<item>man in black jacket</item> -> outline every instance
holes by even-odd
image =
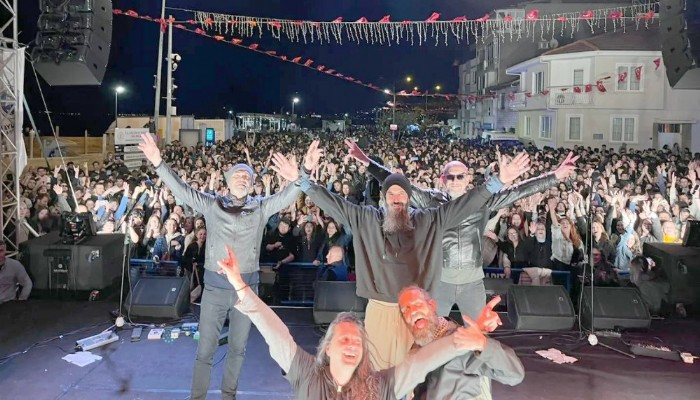
[[[487,201],[485,207],[464,217],[457,225],[445,232],[443,243],[443,260],[440,289],[434,294],[438,304],[438,315],[447,316],[455,302],[463,314],[476,318],[486,301],[484,282],[483,262],[480,248],[489,214],[501,208],[509,206],[516,201],[547,189],[555,185],[561,180],[566,179],[574,169],[574,164],[578,158],[570,153],[558,168],[552,173],[526,181],[497,193]],[[468,179],[468,168],[460,161],[453,161],[446,164],[443,170],[442,178],[448,190],[444,192],[412,187],[411,206],[418,208],[436,207],[456,199],[467,193]],[[350,155],[363,164],[368,166],[369,173],[377,178],[380,182],[384,182],[391,172],[375,163],[351,140],[346,140]]]

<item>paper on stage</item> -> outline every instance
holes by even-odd
[[[554,348],[549,348],[551,349],[537,351],[536,353],[543,357],[553,361],[558,364],[571,363],[578,361],[576,358],[568,356],[564,354],[559,350]]]
[[[62,358],[67,361],[80,367],[83,367],[92,363],[98,361],[102,359],[102,357],[94,354],[88,351],[82,351],[67,355]]]

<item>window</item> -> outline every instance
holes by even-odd
[[[541,115],[539,122],[539,137],[542,139],[552,139],[552,116]]]
[[[641,84],[641,80],[637,79],[635,71],[638,67],[642,68],[640,76],[643,76],[644,72],[642,67],[638,65],[625,64],[623,65],[617,65],[617,74],[616,78],[617,82],[616,90],[619,91],[638,92],[643,91]],[[621,74],[626,74],[626,78],[621,82],[619,78]]]
[[[528,137],[532,136],[531,135],[531,117],[527,116],[523,116],[523,136]]]
[[[584,70],[582,69],[575,69],[573,72],[573,85],[576,86],[582,86],[584,83]]]
[[[611,142],[615,142],[636,143],[636,136],[637,116],[616,115],[611,117]]]
[[[567,115],[567,133],[566,137],[568,141],[582,141],[582,123],[583,115]]]
[[[545,72],[536,72],[538,73],[533,73],[533,88],[532,93],[534,94],[538,94],[545,90],[544,73]]]

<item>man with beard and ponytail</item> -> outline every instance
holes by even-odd
[[[492,195],[521,175],[529,170],[529,156],[523,152],[511,160],[501,159],[499,177],[491,176],[484,185],[471,190],[456,200],[443,204],[438,207],[419,210],[409,208],[409,200],[412,190],[410,183],[404,175],[392,174],[385,179],[382,190],[385,200],[385,207],[359,206],[348,202],[306,179],[301,182],[301,188],[325,213],[352,231],[355,254],[355,268],[357,279],[357,295],[369,299],[365,316],[368,335],[373,345],[373,360],[376,369],[382,369],[395,365],[404,359],[411,346],[413,338],[402,322],[397,303],[399,291],[404,287],[414,283],[432,293],[438,292],[443,257],[442,250],[443,233],[456,226],[469,215],[480,212]],[[316,153],[313,165],[317,164],[322,154]]]
[[[288,185],[281,193],[259,200],[248,196],[253,183],[253,169],[248,165],[238,164],[226,171],[225,175],[230,194],[226,196],[217,196],[199,191],[186,184],[163,160],[156,142],[150,134],[143,134],[139,148],[156,168],[156,172],[175,197],[204,216],[207,222],[207,245],[205,253],[204,291],[202,296],[199,326],[200,335],[194,369],[191,393],[191,400],[205,399],[209,388],[213,357],[219,346],[219,336],[227,316],[229,320],[228,348],[222,383],[222,399],[236,399],[237,386],[251,324],[250,319],[233,307],[238,301],[237,293],[226,278],[220,274],[216,261],[227,257],[226,244],[232,247],[241,257],[241,279],[255,291],[259,282],[259,259],[261,238],[267,222],[270,217],[295,201],[300,192],[297,185]],[[301,173],[295,159],[287,160],[286,168],[277,169],[278,174],[289,181],[297,181]],[[306,169],[314,167],[309,164]]]
[[[445,233],[443,241],[443,256],[440,288],[435,295],[438,306],[438,315],[447,316],[455,303],[461,312],[475,319],[486,301],[481,243],[491,213],[505,207],[511,206],[514,202],[553,187],[561,181],[568,178],[578,158],[571,153],[554,172],[521,182],[497,193],[487,201],[486,206],[477,212],[467,215],[457,224]],[[459,198],[466,193],[469,182],[468,167],[459,161],[451,161],[446,164],[442,173],[442,180],[446,187],[446,192],[412,187],[410,206],[418,208],[436,207]],[[350,155],[363,165],[367,165],[369,173],[381,182],[386,180],[392,172],[372,160],[351,140],[345,140]]]
[[[467,315],[462,316],[466,325],[482,333],[481,344],[477,349],[456,357],[428,374],[424,382],[413,390],[414,400],[450,399],[455,400],[491,400],[491,380],[512,386],[521,383],[524,377],[524,368],[520,360],[512,349],[491,338],[487,338],[485,332],[491,332],[501,325],[500,317],[492,309],[501,301],[500,296],[496,296],[483,308],[475,322]],[[449,319],[437,315],[437,302],[424,290],[417,286],[408,286],[399,293],[399,306],[404,322],[413,335],[415,343],[414,350],[420,349],[456,331],[460,325]]]

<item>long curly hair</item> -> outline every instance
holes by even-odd
[[[378,400],[378,378],[372,366],[370,359],[369,347],[370,343],[364,325],[354,312],[340,312],[329,326],[317,349],[316,358],[316,364],[325,378],[333,384],[335,384],[330,373],[330,360],[326,352],[333,338],[336,328],[338,324],[347,322],[355,324],[358,328],[362,340],[363,354],[361,359],[351,379],[345,386],[347,390],[344,398],[355,400]]]

